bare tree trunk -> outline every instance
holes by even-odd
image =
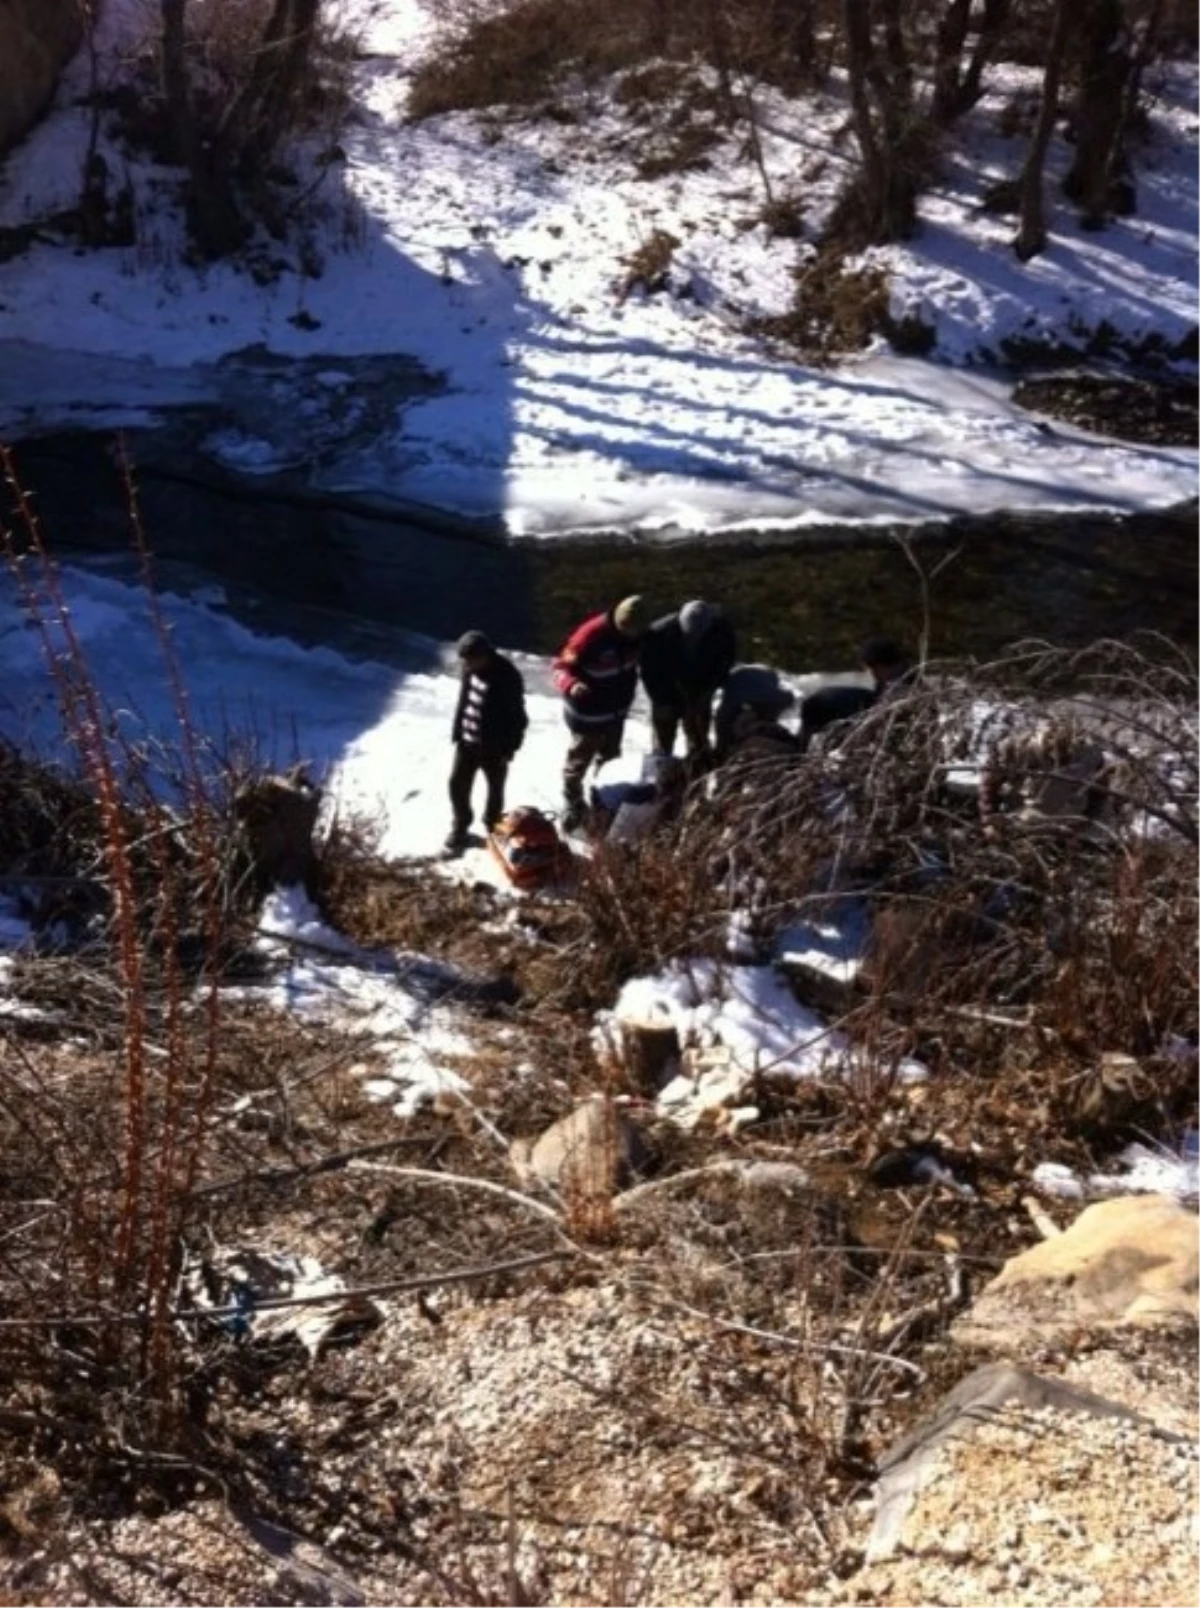
[[[983,73],[996,55],[1005,33],[1011,11],[1011,0],[984,0],[983,16],[975,47],[960,91],[958,115],[973,107],[981,97]]]
[[[983,13],[971,58],[964,74],[962,62],[972,11],[971,0],[951,0],[937,31],[932,108],[933,120],[943,126],[952,122],[976,104],[982,93],[983,73],[995,54],[1003,35],[1011,10],[1011,0],[984,0]]]
[[[250,94],[255,125],[252,142],[257,155],[266,158],[288,120],[286,115],[309,61],[320,9],[320,0],[276,0],[259,51],[251,79]]]
[[[904,32],[902,15],[904,0],[878,0],[882,16],[885,49],[888,66],[889,90],[891,95],[908,103],[912,102],[913,72]]]
[[[912,74],[900,16],[902,0],[884,0],[885,60],[876,52],[872,32],[870,0],[843,0],[851,101],[862,161],[861,177],[847,196],[849,207],[844,221],[856,221],[865,241],[879,243],[906,237],[914,220],[918,178],[915,165],[919,143],[919,128],[912,95]]]
[[[816,63],[815,0],[770,0],[767,28],[770,49],[803,77],[814,77]]]
[[[962,57],[971,16],[972,0],[951,0],[937,27],[933,83],[932,113],[936,121],[944,124],[954,120],[961,85]]]
[[[168,123],[168,131],[173,159],[182,166],[192,167],[191,159],[197,143],[185,53],[185,25],[187,0],[161,0],[162,22],[162,73]]]
[[[237,207],[227,175],[213,162],[213,154],[201,138],[195,115],[186,56],[186,0],[161,0],[162,33],[162,74],[168,129],[173,157],[188,173],[188,214],[192,237],[205,256],[221,256],[241,244],[246,236],[246,226]]]
[[[733,78],[733,64],[728,20],[721,0],[705,0],[706,11],[705,24],[708,33],[712,64],[717,77],[719,94],[726,126],[732,128],[736,123],[739,111]]]
[[[1043,182],[1045,160],[1058,111],[1064,59],[1068,34],[1068,13],[1072,0],[1056,0],[1048,45],[1040,109],[1020,181],[1020,225],[1013,246],[1019,259],[1025,262],[1046,248]]]
[[[1075,113],[1076,146],[1074,160],[1063,182],[1064,194],[1081,205],[1081,223],[1085,228],[1102,229],[1109,215],[1109,178],[1123,167],[1123,110],[1128,81],[1133,69],[1132,43],[1125,21],[1122,0],[1090,0],[1079,22],[1083,44],[1081,82]]]
[[[869,0],[844,0],[843,8],[846,36],[850,96],[863,170],[863,190],[869,206],[872,199],[882,197],[886,188],[884,160],[876,133],[868,84],[873,55],[869,7]]]
[[[1109,153],[1105,190],[1112,210],[1122,216],[1136,211],[1136,186],[1126,154],[1127,137],[1139,100],[1144,72],[1156,46],[1166,0],[1154,0],[1133,55],[1131,69],[1127,77],[1115,139]]]

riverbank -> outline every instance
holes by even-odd
[[[471,625],[486,630],[507,647],[540,655],[553,653],[579,618],[619,596],[638,591],[664,612],[690,595],[721,599],[739,626],[743,654],[797,673],[850,667],[864,637],[883,631],[915,639],[927,629],[931,655],[992,657],[1014,641],[1037,637],[1065,647],[1153,632],[1189,655],[1197,637],[1197,504],[1137,513],[994,514],[917,525],[809,526],[801,533],[766,529],[663,539],[617,530],[548,540],[504,541],[496,530],[419,508],[398,519],[382,504],[197,466],[139,451],[131,437],[145,535],[160,562],[195,566],[231,589],[275,606],[277,627],[304,640],[346,640],[363,624],[452,640]],[[128,495],[107,434],[41,436],[17,446],[17,473],[33,492],[48,541],[63,555],[116,555],[130,551]]]

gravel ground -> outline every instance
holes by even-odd
[[[1194,1605],[1200,1592],[1197,1544],[1196,1374],[1193,1355],[1136,1337],[1121,1348],[1086,1353],[1054,1369],[1073,1383],[1126,1404],[1171,1434],[1188,1437],[1184,1444],[1125,1421],[1049,1410],[1002,1415],[968,1440],[950,1444],[940,1455],[932,1481],[914,1505],[896,1558],[866,1567],[819,1600],[830,1603],[995,1605]]]

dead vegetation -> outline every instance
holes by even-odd
[[[863,350],[880,335],[898,352],[921,355],[930,351],[935,341],[935,330],[915,314],[896,316],[891,309],[889,276],[878,266],[853,266],[840,246],[826,244],[797,270],[793,305],[786,313],[750,320],[749,331],[785,345],[811,363],[828,364],[849,352]],[[782,213],[784,227],[789,213]]]
[[[12,548],[81,759],[70,774],[6,751],[0,772],[12,888],[88,894],[77,920],[47,906],[34,924],[67,923],[61,951],[26,954],[9,969],[0,1129],[0,1364],[10,1385],[0,1417],[0,1521],[8,1554],[0,1581],[15,1600],[301,1601],[336,1589],[372,1602],[712,1600],[739,1594],[798,1601],[856,1565],[848,1517],[884,1443],[963,1363],[944,1337],[974,1284],[1036,1232],[1019,1205],[1030,1165],[1046,1157],[1089,1164],[1134,1134],[1166,1135],[1194,1114],[1194,1073],[1171,1045],[1195,1043],[1196,746],[1190,669],[1113,643],[1074,656],[1030,646],[989,665],[935,665],[806,759],[697,780],[675,821],[637,846],[598,852],[569,901],[431,881],[426,867],[381,864],[369,825],[344,818],[324,837],[312,884],[332,920],[366,949],[437,958],[453,1005],[470,1016],[472,1052],[449,1062],[469,1086],[404,1119],[366,1097],[373,1042],[231,1000],[227,987],[263,967],[232,802],[239,792],[182,720],[179,753],[130,745],[97,704],[30,510]],[[723,959],[735,911],[767,960],[775,931],[849,899],[869,904],[874,936],[867,964],[839,1001],[838,1025],[867,1055],[852,1078],[758,1088],[759,1121],[739,1132],[678,1131],[596,1057],[591,1020],[627,980],[689,955]],[[208,1316],[194,1306],[197,1270],[244,1249],[313,1256],[373,1318],[334,1329],[312,1357],[286,1337],[265,1343],[234,1305]],[[595,1096],[599,1151],[539,1172],[532,1140]],[[929,1144],[971,1187],[952,1191],[889,1178],[886,1161],[909,1144]],[[914,1052],[931,1068],[927,1083],[900,1084],[896,1060]],[[957,772],[980,763],[984,787],[960,787]]]
[[[553,100],[571,75],[588,80],[634,68],[638,82],[673,88],[678,65],[698,60],[716,70],[726,108],[732,111],[743,74],[754,74],[793,85],[821,71],[813,33],[813,7],[798,8],[796,17],[770,0],[743,0],[734,8],[713,0],[682,7],[665,0],[617,0],[602,9],[577,1],[522,0],[499,11],[476,0],[440,0],[437,10],[447,29],[445,45],[418,71],[410,107],[415,118],[447,111],[497,105],[531,105]]]

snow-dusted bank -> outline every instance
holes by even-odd
[[[1050,250],[1022,267],[1006,247],[1011,223],[980,211],[982,187],[1015,166],[1021,146],[997,124],[1004,99],[1034,80],[1028,71],[995,68],[993,91],[961,126],[962,150],[922,202],[922,227],[913,242],[869,254],[890,277],[893,313],[922,319],[937,335],[933,362],[897,357],[881,347],[829,373],[801,366],[744,333],[749,319],[785,312],[808,242],[774,238],[756,216],[762,199],[736,136],[715,145],[705,170],[637,178],[619,108],[608,90],[576,88],[576,121],[505,120],[502,135],[473,113],[406,122],[407,85],[436,27],[421,0],[343,0],[370,53],[356,67],[360,116],[343,132],[346,161],[323,180],[327,214],[314,242],[320,277],[287,272],[265,288],[234,265],[188,266],[171,175],[101,138],[101,150],[134,187],[139,245],[81,254],[46,241],[0,265],[0,439],[51,428],[146,424],[177,404],[209,404],[215,421],[202,450],[238,471],[289,470],[328,490],[421,502],[471,515],[501,516],[514,535],[627,526],[693,531],[818,523],[939,520],[963,512],[1161,508],[1195,494],[1196,453],[1116,444],[1039,421],[1011,405],[1008,385],[981,366],[1010,340],[1106,325],[1118,338],[1176,345],[1196,323],[1196,74],[1180,67],[1164,74],[1139,160],[1139,215],[1084,236],[1067,208],[1054,209]],[[845,173],[843,88],[836,79],[822,95],[800,103],[761,89],[764,159],[780,191],[801,187],[810,242]],[[90,130],[84,58],[66,73],[54,110],[0,172],[0,226],[22,223],[74,202]],[[133,0],[109,0],[98,43],[103,76],[134,49],[154,13]],[[438,375],[438,387],[370,404],[353,365],[369,356]],[[662,292],[625,291],[629,257],[658,229],[679,240]],[[265,374],[242,355],[256,347],[306,365]],[[259,387],[239,412],[230,396]]]
[[[219,588],[211,588],[205,603],[167,594],[161,602],[198,731],[219,748],[231,742],[250,744],[266,763],[282,766],[301,760],[325,783],[331,807],[368,816],[378,824],[380,852],[389,857],[436,855],[451,823],[447,786],[451,754],[450,731],[459,683],[452,654],[427,639],[410,638],[413,669],[350,659],[328,648],[304,648],[286,638],[257,635],[222,612]],[[63,586],[75,634],[100,691],[128,739],[177,736],[176,713],[147,599],[139,587],[74,568],[63,571]],[[10,574],[0,574],[0,735],[43,752],[57,752],[62,742],[59,711],[36,631],[29,629]],[[557,808],[565,738],[558,697],[532,692],[528,700],[530,727],[509,784],[510,802]],[[632,753],[650,750],[646,719],[634,716],[626,744]],[[539,662],[518,656],[533,675]],[[485,865],[490,858],[481,852],[469,858]]]

